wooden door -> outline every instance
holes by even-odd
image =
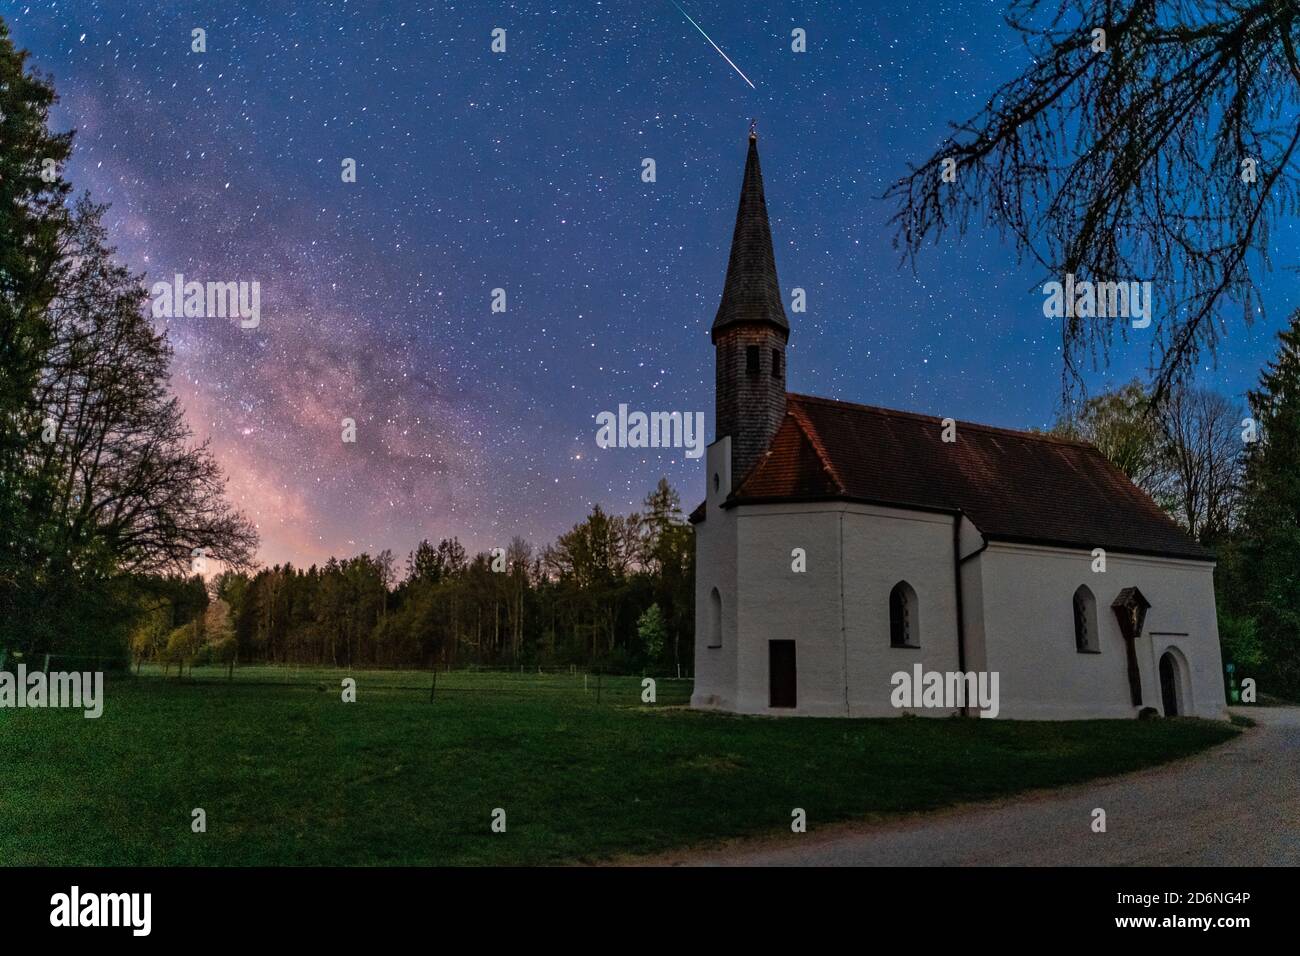
[[[1161,658],[1159,664],[1159,673],[1162,699],[1165,716],[1170,717],[1178,715],[1177,692],[1177,665],[1171,654],[1165,653]]]
[[[771,640],[769,645],[770,691],[770,706],[774,708],[795,708],[797,704],[797,677],[795,644],[794,640]]]

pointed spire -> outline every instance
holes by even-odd
[[[712,327],[713,341],[722,329],[737,324],[766,324],[774,326],[788,335],[789,327],[782,304],[757,148],[756,124],[751,123],[748,152],[725,283],[720,305]]]

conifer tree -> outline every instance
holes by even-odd
[[[27,69],[27,52],[15,49],[4,21],[0,18],[0,618],[11,612],[10,602],[23,569],[15,545],[34,533],[25,501],[33,491],[26,464],[30,443],[40,439],[42,423],[36,396],[41,368],[52,337],[46,309],[57,290],[60,266],[59,246],[68,219],[63,202],[70,188],[59,173],[70,152],[72,134],[51,132],[48,112],[57,99],[50,80]]]
[[[1279,334],[1280,346],[1276,358],[1263,370],[1259,388],[1248,395],[1259,438],[1249,446],[1246,464],[1240,587],[1232,589],[1241,595],[1242,610],[1255,620],[1264,651],[1265,677],[1282,696],[1300,694],[1300,310],[1293,315],[1289,328]]]

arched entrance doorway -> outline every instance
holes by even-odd
[[[1166,717],[1178,716],[1180,712],[1179,705],[1179,684],[1178,663],[1174,655],[1167,651],[1161,657],[1159,663],[1159,674],[1162,700],[1164,713]]]

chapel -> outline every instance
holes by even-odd
[[[787,391],[787,346],[792,333],[777,274],[756,135],[751,129],[727,271],[712,331],[716,373],[715,438],[706,450],[706,497],[691,516],[696,532],[696,665],[692,706],[750,714],[869,717],[915,713],[935,717],[975,712],[967,706],[901,707],[890,701],[896,674],[917,672],[998,674],[999,719],[1132,718],[1150,707],[1160,714],[1226,718],[1213,584],[1214,558],[1093,447],[1076,441]]]

